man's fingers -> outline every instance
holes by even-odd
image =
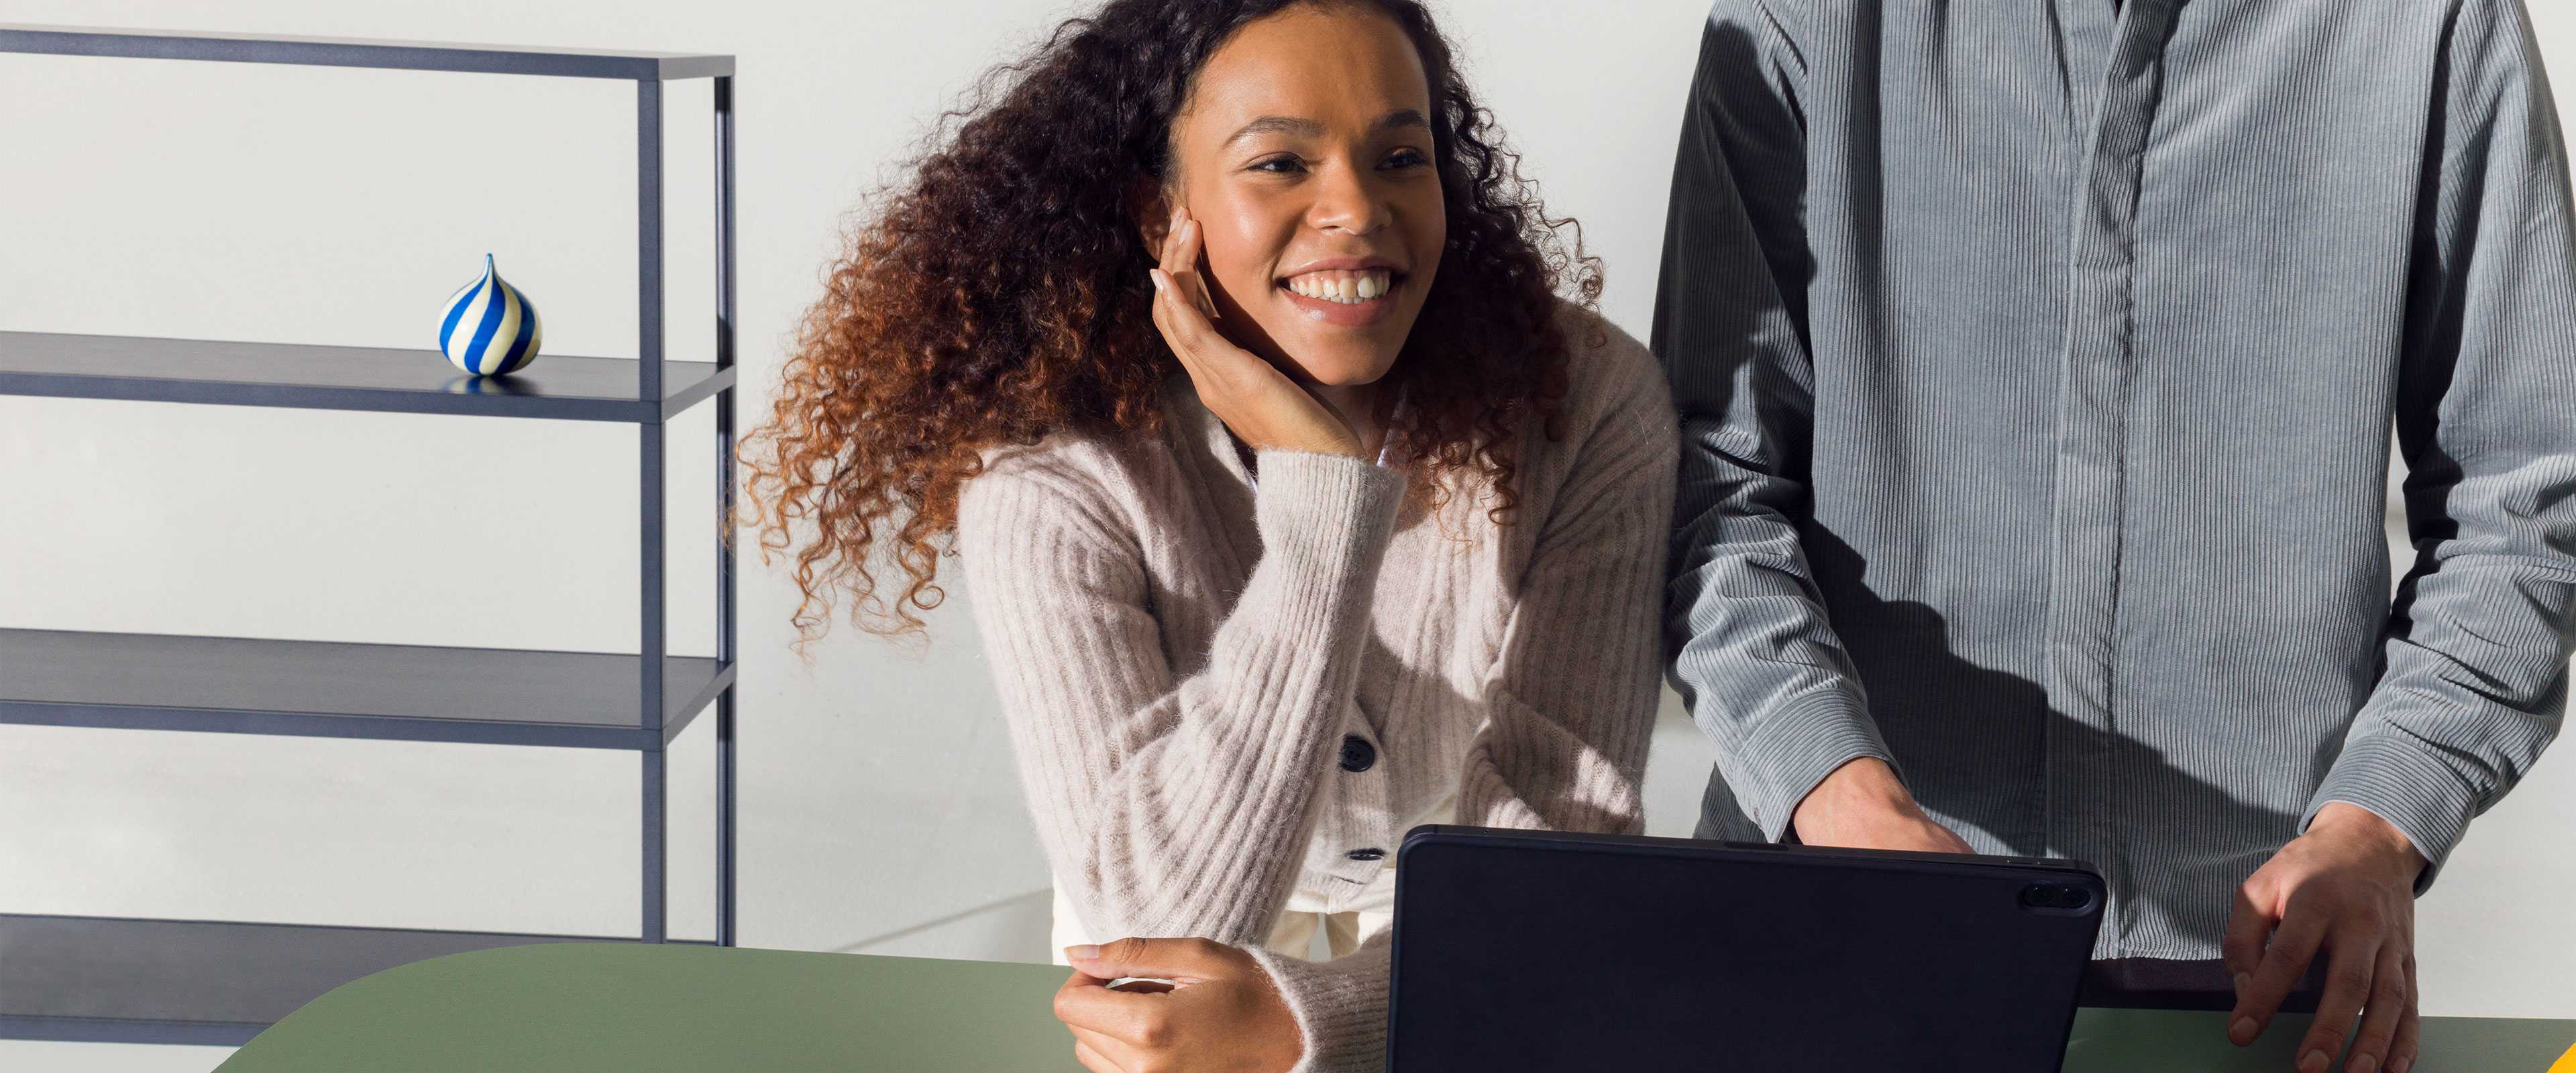
[[[2343,1049],[2364,1006],[2375,998],[2375,969],[2381,953],[2382,935],[2367,931],[2345,931],[2327,950],[2328,965],[2324,991],[2312,1026],[2293,1053],[2299,1073],[2322,1073]]]
[[[2270,911],[2255,896],[2254,880],[2250,879],[2236,890],[2231,914],[2227,923],[2221,948],[2223,962],[2236,983],[2240,1005],[2252,974],[2261,962],[2266,940],[2277,923]]]
[[[2400,960],[2406,991],[2406,998],[2384,1068],[2390,1073],[2409,1073],[2419,1052],[2420,1010],[2420,993],[2410,941],[2409,947]]]
[[[1067,949],[1068,960],[1082,971],[1099,978],[1146,977],[1173,979],[1184,983],[1217,975],[1228,968],[1224,945],[1209,940],[1192,938],[1147,939],[1130,937],[1091,948],[1076,947]]]
[[[2345,1067],[2348,1073],[2380,1073],[2393,1055],[2393,1043],[2404,1013],[2412,1004],[2403,967],[2403,956],[2396,942],[2382,945],[2375,961],[2373,978]]]
[[[2324,915],[2313,911],[2303,913],[2293,910],[2279,923],[2244,992],[2239,998],[2229,1021],[2229,1037],[2240,1046],[2247,1045],[2260,1034],[2296,982],[2303,975],[2322,944],[2325,925]]]

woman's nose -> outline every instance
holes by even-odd
[[[1320,229],[1340,229],[1356,234],[1366,234],[1380,227],[1389,216],[1385,203],[1375,192],[1364,173],[1355,168],[1343,167],[1327,170],[1316,187],[1316,198],[1308,213],[1309,223]]]

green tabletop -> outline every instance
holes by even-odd
[[[217,1073],[380,1073],[544,1070],[548,1073],[693,1073],[784,1070],[1080,1073],[1066,1033],[1050,1015],[1050,998],[1068,971],[1053,966],[707,947],[557,942],[441,956],[368,976],[325,994],[262,1033],[220,1066]],[[2223,1038],[2219,1013],[2086,1009],[2079,1016],[2064,1069],[2072,1073],[2286,1072],[2305,1017],[2283,1016],[2256,1046],[2239,1051]],[[2426,1018],[2418,1069],[2428,1073],[2543,1073],[2576,1043],[2576,1020]]]

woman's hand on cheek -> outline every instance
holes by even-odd
[[[1345,423],[1324,404],[1268,362],[1234,344],[1216,330],[1209,315],[1214,306],[1198,267],[1201,251],[1201,228],[1182,208],[1175,210],[1160,252],[1161,265],[1150,271],[1157,291],[1152,314],[1159,331],[1185,367],[1203,403],[1255,451],[1277,449],[1361,456],[1361,442]]]
[[[1285,1001],[1260,965],[1245,950],[1209,940],[1126,938],[1098,947],[1071,947],[1066,953],[1076,969],[1054,998],[1054,1013],[1073,1031],[1077,1059],[1093,1073],[1286,1073],[1303,1055],[1302,1033]],[[1171,988],[1146,991],[1111,990],[1107,983],[1124,977],[1152,977],[1175,981]]]

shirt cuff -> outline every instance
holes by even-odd
[[[1767,841],[1780,842],[1788,836],[1796,807],[1824,778],[1848,761],[1871,756],[1888,763],[1902,784],[1905,774],[1883,741],[1860,700],[1836,689],[1816,692],[1754,722],[1750,732],[1731,740],[1720,739],[1720,769],[1731,789]],[[1714,697],[1703,693],[1704,703],[1718,703]]]
[[[2297,830],[2304,835],[2321,808],[2338,800],[2367,810],[2395,826],[2428,862],[2413,886],[2418,897],[2428,891],[2452,848],[2464,834],[2469,821],[2480,809],[2479,795],[2451,769],[2390,734],[2383,733],[2350,739],[2305,809]]]
[[[1345,957],[1326,962],[1311,962],[1262,947],[1245,947],[1271,978],[1299,1025],[1304,1046],[1301,1058],[1289,1073],[1377,1073],[1385,1068],[1387,1045],[1387,996],[1390,960],[1390,946],[1383,941],[1367,944]]]

